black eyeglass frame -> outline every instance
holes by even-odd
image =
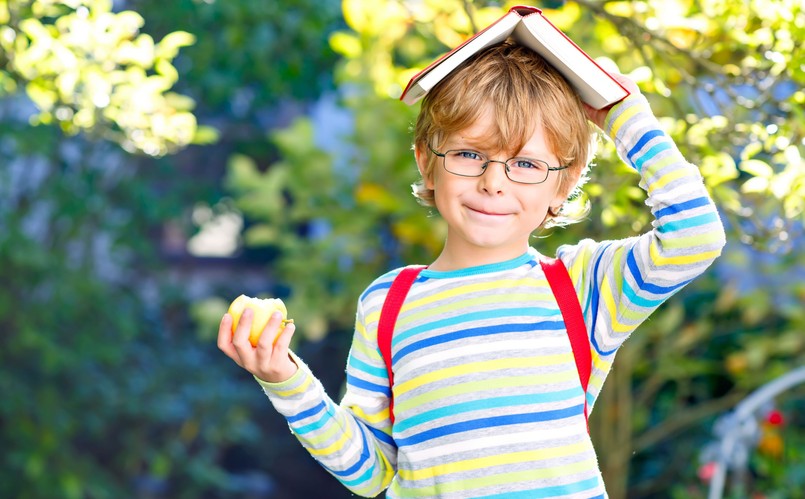
[[[442,158],[442,165],[445,171],[453,175],[472,178],[480,177],[484,174],[489,163],[498,163],[503,164],[506,177],[512,182],[527,185],[538,185],[544,183],[548,179],[550,171],[559,171],[567,169],[571,165],[566,165],[555,167],[550,166],[546,161],[534,158],[520,156],[516,156],[508,159],[506,161],[496,160],[486,158],[481,168],[481,172],[476,175],[460,174],[447,169],[446,164],[446,157],[448,153],[456,151],[463,151],[472,152],[481,156],[485,157],[485,155],[476,151],[461,149],[452,149],[441,153],[437,151],[428,143],[428,147],[433,154]],[[542,163],[546,165],[548,172],[543,180],[539,182],[525,182],[512,179],[509,175],[510,171],[509,161],[515,159],[524,159],[529,161]]]

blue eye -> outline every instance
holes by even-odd
[[[462,150],[460,151],[453,151],[453,154],[459,158],[467,160],[479,161],[483,161],[483,157],[479,154],[475,152],[471,151]]]
[[[541,161],[537,160],[533,160],[526,158],[513,158],[509,163],[510,167],[525,170],[547,170],[547,165]]]

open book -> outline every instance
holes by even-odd
[[[470,57],[485,48],[503,41],[510,37],[517,43],[528,47],[537,52],[559,71],[577,91],[584,102],[596,109],[601,109],[621,100],[629,95],[628,91],[615,80],[558,28],[549,21],[537,7],[518,6],[510,9],[508,13],[460,45],[437,60],[412,78],[401,97],[402,101],[410,105],[415,103],[439,82]]]

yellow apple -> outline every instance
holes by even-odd
[[[267,323],[274,312],[279,311],[282,315],[282,322],[273,341],[275,344],[277,339],[287,323],[293,322],[293,319],[287,319],[287,310],[285,305],[281,299],[272,298],[266,299],[255,298],[244,295],[240,295],[230,305],[228,312],[233,317],[232,329],[233,335],[244,311],[248,308],[253,309],[253,316],[249,339],[250,343],[255,347]]]

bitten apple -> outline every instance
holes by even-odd
[[[233,317],[232,329],[233,335],[236,329],[243,312],[248,308],[253,309],[253,316],[249,339],[250,343],[255,347],[273,312],[279,311],[282,315],[282,322],[273,341],[275,343],[282,332],[286,324],[294,321],[291,319],[287,319],[287,310],[285,305],[281,299],[275,298],[263,299],[250,297],[245,295],[240,295],[230,305],[228,312]]]

